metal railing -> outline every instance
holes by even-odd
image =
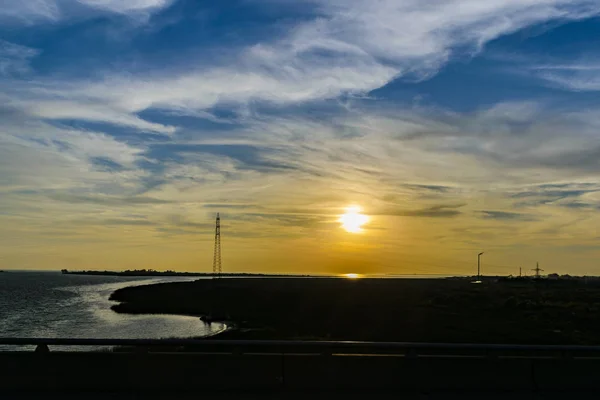
[[[546,358],[583,357],[600,357],[600,346],[568,345],[522,345],[500,344],[436,343],[400,342],[323,341],[250,340],[179,339],[101,339],[79,338],[0,338],[0,345],[9,346],[37,346],[36,350],[48,350],[49,346],[75,346],[90,347],[94,346],[133,347],[141,349],[171,351],[181,347],[187,351],[233,354],[268,353],[272,354],[371,355],[394,355],[414,357],[425,356],[461,356],[484,357],[542,357]]]

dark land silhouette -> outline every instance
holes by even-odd
[[[230,321],[234,329],[222,334],[218,338],[253,339],[293,339],[491,343],[522,344],[600,344],[600,281],[511,279],[489,280],[479,284],[472,284],[466,279],[379,279],[295,278],[243,279],[230,278],[130,287],[117,290],[110,299],[121,302],[111,307],[118,313],[163,313],[205,316]]]
[[[217,275],[225,277],[265,277],[269,276],[276,277],[302,277],[305,275],[282,275],[268,274],[246,273],[223,273],[219,274],[209,273],[185,272],[179,272],[170,270],[164,271],[159,271],[152,269],[131,270],[119,271],[112,271],[106,270],[102,271],[94,270],[73,270],[61,269],[62,274],[81,275],[115,276],[187,276],[210,277]]]

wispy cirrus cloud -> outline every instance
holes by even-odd
[[[109,0],[36,1],[11,4],[0,11],[0,20],[12,30],[35,29],[21,40],[11,32],[4,48],[0,45],[0,148],[1,238],[8,244],[44,244],[44,232],[71,232],[65,236],[97,239],[99,243],[113,243],[115,248],[145,248],[152,256],[127,250],[131,266],[146,256],[168,263],[197,259],[198,243],[210,254],[210,243],[197,240],[212,233],[214,213],[221,211],[239,266],[268,259],[279,245],[282,264],[303,262],[323,249],[341,255],[350,249],[364,257],[381,242],[391,245],[381,258],[396,263],[399,247],[410,247],[412,260],[438,236],[447,252],[470,252],[492,238],[498,247],[530,246],[538,242],[557,244],[547,228],[565,223],[561,241],[580,244],[587,232],[594,230],[600,157],[598,107],[558,106],[531,95],[481,103],[468,109],[415,104],[404,91],[418,93],[423,83],[449,64],[462,71],[472,66],[453,61],[475,58],[492,41],[538,24],[572,22],[600,14],[600,4],[586,0],[455,0],[433,4],[420,1],[307,0],[296,4],[303,8],[301,18],[278,9],[277,19],[261,13],[261,27],[276,27],[277,35],[268,37],[250,27],[241,14],[234,20],[225,19],[229,10],[216,3],[202,23],[187,17],[205,6],[195,2],[156,0],[119,1]],[[338,231],[337,216],[350,204],[360,205],[371,218],[369,233],[346,247]],[[451,73],[423,89],[424,94],[442,89],[450,105],[461,100]],[[538,68],[537,74],[595,73],[595,69],[555,67]],[[155,15],[172,11],[171,5],[183,7],[174,15],[163,15],[170,27],[152,26]],[[121,25],[134,34],[120,43]],[[250,239],[275,238],[275,246]],[[281,3],[255,1],[257,8]],[[102,258],[108,256],[105,248],[95,248]],[[82,36],[69,37],[72,28]],[[115,29],[107,40],[106,29]]]
[[[146,143],[142,146],[124,145],[108,135],[45,125],[27,139],[14,136],[0,160],[0,169],[15,168],[7,176],[14,180],[11,193],[5,192],[1,211],[42,221],[61,220],[63,228],[81,229],[83,221],[90,220],[90,225],[144,230],[139,232],[141,243],[152,243],[154,235],[164,238],[197,236],[211,228],[210,219],[217,210],[226,214],[230,241],[259,237],[302,238],[331,230],[343,205],[358,202],[374,219],[373,228],[382,229],[378,218],[400,218],[406,226],[435,218],[441,235],[450,223],[488,232],[488,236],[500,241],[502,223],[513,224],[512,239],[525,243],[539,239],[545,226],[543,221],[526,216],[538,215],[537,206],[546,214],[551,206],[573,215],[586,210],[547,204],[529,205],[527,212],[513,213],[513,202],[557,195],[568,196],[593,194],[594,182],[577,183],[582,171],[592,171],[589,164],[546,167],[543,159],[530,157],[538,148],[527,144],[545,139],[550,147],[560,136],[551,134],[550,126],[572,123],[572,117],[565,113],[540,125],[541,115],[548,113],[540,107],[525,121],[517,107],[504,107],[517,113],[503,118],[486,108],[477,113],[453,113],[451,118],[443,111],[413,109],[405,115],[399,109],[339,114],[333,122],[315,117],[265,117],[228,131],[225,137],[219,129],[213,132],[204,131],[200,139],[190,134],[187,140],[176,136],[165,142]],[[125,169],[99,168],[96,158],[102,155]],[[523,129],[518,136],[502,124],[510,124],[519,116]],[[512,148],[524,149],[517,156],[488,158],[491,151],[500,155]],[[450,151],[449,144],[464,141],[470,142],[469,151]],[[235,147],[227,149],[231,142],[244,142],[253,149],[252,155]],[[257,168],[257,160],[264,164],[285,164],[287,168]],[[495,203],[482,214],[480,204],[482,198]],[[569,152],[578,151],[578,140],[573,140]],[[348,130],[360,128],[360,135],[347,135]],[[147,178],[159,182],[156,186],[146,187]],[[485,237],[475,235],[468,240],[474,243]],[[544,156],[551,160],[558,153],[550,152]],[[579,238],[581,228],[577,226],[573,236]],[[210,142],[210,146],[200,145],[195,141]],[[422,195],[436,193],[432,200]],[[514,198],[506,198],[505,193],[515,193]],[[584,119],[575,126],[587,126]],[[585,128],[577,134],[587,137]],[[130,218],[132,211],[141,217]]]
[[[0,39],[0,76],[7,76],[24,74],[30,71],[30,60],[40,53],[38,50],[6,41]]]
[[[512,192],[511,198],[518,201],[557,200],[594,192],[595,188],[586,184],[564,183],[545,183],[571,179],[599,170],[583,158],[577,163],[551,163],[562,154],[586,153],[587,132],[596,126],[583,118],[577,123],[569,113],[561,113],[559,118],[546,119],[547,113],[540,108],[525,121],[518,107],[503,107],[515,113],[506,112],[503,117],[487,108],[476,114],[452,114],[452,119],[444,112],[414,109],[405,114],[400,110],[380,110],[378,114],[353,112],[338,116],[334,122],[312,117],[274,117],[248,122],[223,136],[221,131],[204,132],[199,144],[193,136],[147,143],[142,146],[128,145],[106,134],[29,123],[28,137],[21,136],[22,124],[13,126],[14,135],[4,135],[6,145],[5,168],[12,168],[11,180],[21,176],[19,188],[34,188],[43,181],[46,188],[71,175],[73,192],[67,191],[60,200],[110,205],[135,204],[137,198],[119,200],[125,191],[129,197],[143,194],[159,200],[146,203],[223,203],[222,199],[236,200],[233,204],[255,204],[257,198],[270,207],[282,208],[289,204],[326,207],[328,203],[319,199],[319,193],[340,193],[334,203],[364,199],[373,211],[386,208],[386,200],[374,204],[373,195],[402,203],[418,201],[432,204],[416,209],[403,206],[404,211],[395,213],[414,216],[457,215],[469,212],[439,206],[440,201],[466,200],[477,195],[488,182],[494,182],[500,193]],[[562,131],[576,125],[578,134],[563,142]],[[507,129],[518,116],[520,123],[519,136],[513,133],[514,127]],[[52,168],[64,168],[64,174],[43,164],[46,156]],[[349,131],[361,130],[359,136],[346,136]],[[436,185],[416,184],[417,181],[437,182]],[[30,172],[40,163],[40,169],[35,175]],[[86,176],[85,180],[79,181],[77,176]],[[73,175],[75,164],[79,174]],[[147,182],[157,182],[147,188]],[[20,164],[23,170],[16,174]]]
[[[546,81],[549,85],[567,90],[578,92],[592,92],[600,90],[600,62],[594,61],[571,64],[563,64],[536,66],[531,68],[535,76]]]
[[[175,127],[158,123],[154,123],[143,119],[133,113],[108,104],[79,102],[43,96],[35,99],[31,98],[20,101],[10,101],[9,104],[13,107],[19,109],[23,112],[35,117],[52,120],[73,119],[84,121],[101,122],[128,127],[133,127],[143,132],[150,133],[172,134],[176,129]]]
[[[536,217],[530,214],[511,212],[503,211],[485,210],[480,212],[483,219],[491,219],[505,221],[532,221],[536,219]]]
[[[99,12],[108,12],[126,15],[130,15],[134,17],[145,17],[150,13],[161,9],[171,4],[174,0],[130,0],[126,1],[110,0],[40,0],[18,1],[7,0],[2,2],[0,9],[0,21],[11,25],[22,24],[31,25],[39,23],[58,22],[63,19],[74,18],[80,18],[92,15]]]
[[[200,62],[200,56],[191,53],[186,67],[168,68],[147,74],[104,71],[103,78],[45,84],[42,91],[36,84],[20,88],[14,95],[28,97],[22,106],[45,118],[78,118],[97,121],[104,117],[105,122],[135,126],[143,130],[172,131],[171,127],[162,127],[150,122],[144,124],[136,114],[149,109],[168,110],[195,115],[218,105],[232,106],[241,111],[252,101],[263,101],[280,105],[335,98],[341,95],[367,93],[401,77],[422,79],[433,74],[457,52],[475,54],[489,41],[527,26],[548,21],[570,21],[593,16],[600,12],[600,7],[594,2],[585,0],[473,1],[453,1],[434,6],[412,1],[397,2],[389,0],[377,2],[353,0],[349,1],[307,1],[306,5],[312,5],[315,18],[290,27],[288,34],[280,39],[260,42],[229,54],[225,64]],[[168,5],[169,1],[147,0],[132,3],[107,0],[88,0],[85,4],[117,12],[159,9]],[[72,107],[50,107],[54,101],[66,99]]]
[[[151,11],[160,9],[166,7],[171,4],[175,0],[131,0],[127,1],[111,0],[77,0],[82,4],[94,8],[112,11],[118,13],[123,13],[145,11]]]
[[[100,194],[81,194],[49,193],[49,197],[52,199],[69,203],[87,203],[111,206],[136,206],[148,204],[165,204],[170,202],[163,200],[145,196],[133,196],[129,197],[119,196],[108,196]]]
[[[463,213],[459,209],[466,204],[448,204],[446,205],[434,205],[420,209],[396,209],[384,211],[380,214],[383,215],[391,216],[414,217],[441,218],[446,218],[457,217]]]

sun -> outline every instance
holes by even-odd
[[[341,224],[343,229],[350,233],[360,233],[362,230],[361,226],[368,222],[369,217],[361,213],[361,208],[357,206],[346,207],[346,212],[340,216],[339,221]]]

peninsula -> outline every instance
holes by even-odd
[[[484,280],[482,284],[472,284],[469,279],[393,279],[295,278],[229,278],[225,279],[203,279],[192,282],[167,283],[123,288],[114,292],[110,299],[120,302],[112,307],[114,311],[125,313],[159,313],[210,316],[212,320],[224,319],[233,322],[240,329],[225,333],[222,338],[265,339],[291,339],[444,342],[528,344],[600,344],[600,321],[597,317],[600,303],[600,281],[511,279]]]

